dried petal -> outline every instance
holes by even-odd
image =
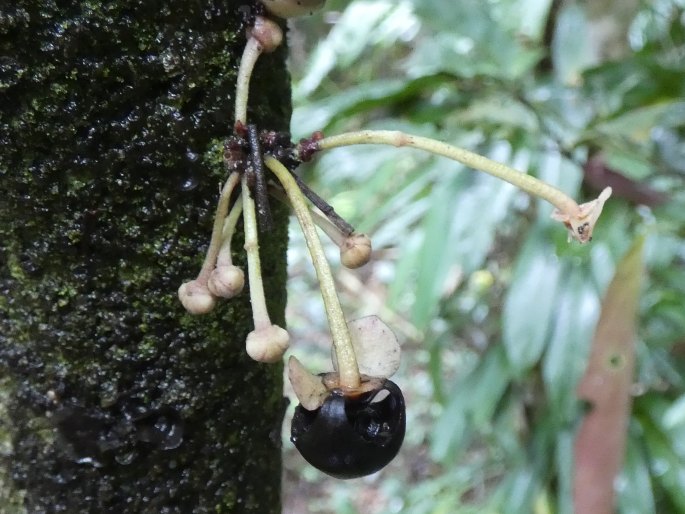
[[[574,239],[582,243],[586,243],[592,240],[592,233],[605,203],[612,193],[612,189],[608,186],[600,194],[598,198],[589,202],[580,205],[577,213],[573,215],[563,212],[558,209],[554,210],[551,216],[554,220],[563,222],[569,231],[569,240]]]
[[[360,373],[371,377],[388,378],[396,372],[400,364],[401,349],[396,336],[386,324],[376,316],[369,316],[351,321],[348,325]],[[337,371],[337,360],[334,352],[332,352],[332,359],[335,371]]]
[[[322,380],[322,377],[314,375],[307,370],[296,357],[291,356],[288,361],[288,378],[299,401],[303,408],[312,411],[317,409],[322,406],[329,392]]]

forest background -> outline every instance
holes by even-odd
[[[304,463],[286,443],[284,497],[286,512],[387,513],[572,512],[573,441],[583,412],[575,390],[585,368],[603,296],[617,265],[638,234],[647,234],[645,271],[639,304],[636,371],[630,390],[632,405],[624,463],[615,485],[620,514],[685,512],[685,308],[685,209],[685,18],[683,1],[563,2],[549,0],[445,1],[330,0],[323,12],[294,21],[290,35],[290,67],[293,74],[294,115],[291,125],[295,140],[322,129],[326,135],[362,128],[398,129],[433,137],[474,150],[549,181],[583,202],[609,184],[614,188],[590,245],[568,244],[565,231],[549,217],[552,208],[507,185],[453,163],[408,149],[363,146],[330,151],[303,171],[314,187],[360,230],[372,236],[375,260],[360,271],[336,270],[349,318],[377,313],[396,330],[403,343],[403,364],[397,380],[408,397],[408,431],[403,451],[389,467],[368,479],[348,482],[330,481]],[[326,369],[328,331],[303,243],[291,229],[288,319],[300,351],[314,369]]]

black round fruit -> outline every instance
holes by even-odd
[[[334,389],[319,409],[312,411],[306,410],[300,404],[296,408],[291,427],[291,439],[304,458],[312,465],[331,476],[343,479],[357,478],[379,471],[396,456],[404,440],[406,422],[405,403],[401,390],[393,381],[385,380],[378,389],[355,395],[344,395],[342,389]]]

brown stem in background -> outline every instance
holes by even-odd
[[[573,500],[575,514],[614,514],[614,482],[622,463],[629,420],[631,399],[630,394],[635,364],[636,318],[642,272],[642,256],[644,237],[640,236],[620,263],[604,298],[598,323],[593,340],[587,368],[577,390],[578,397],[589,404],[589,410],[582,422],[576,438],[574,451],[575,463]]]
[[[605,161],[601,153],[593,153],[583,165],[584,177],[585,182],[594,189],[600,191],[606,187],[612,187],[614,197],[623,198],[634,203],[654,207],[658,206],[664,203],[669,199],[667,194],[653,189],[645,183],[634,180],[625,175],[619,170],[611,168]]]

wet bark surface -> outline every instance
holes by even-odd
[[[253,364],[244,352],[244,338],[252,327],[247,293],[198,318],[186,314],[175,296],[180,283],[196,276],[207,248],[220,182],[226,177],[221,160],[223,140],[231,131],[235,75],[245,40],[241,2],[235,0],[155,2],[128,0],[108,2],[36,2],[19,0],[0,10],[0,141],[0,371],[0,464],[0,509],[4,512],[255,512],[280,512],[280,429],[283,407],[280,366]],[[251,93],[250,120],[265,128],[286,129],[290,113],[289,86],[283,48],[259,61]],[[261,239],[266,288],[273,320],[282,324],[285,299],[286,212],[274,204],[275,229]],[[244,265],[241,237],[234,242],[238,265]]]

